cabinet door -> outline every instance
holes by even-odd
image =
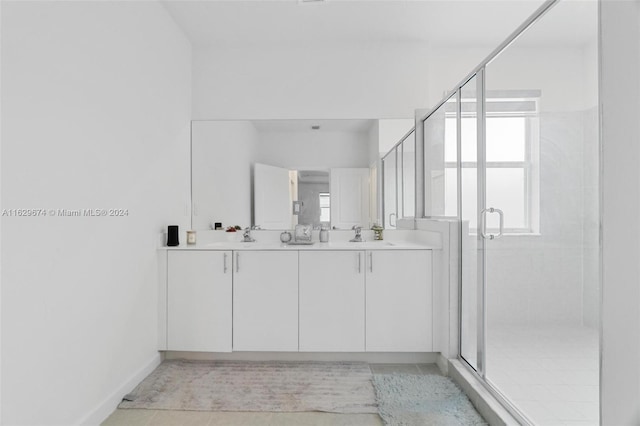
[[[365,268],[364,251],[310,251],[299,253],[299,319],[300,351],[361,352],[365,350]]]
[[[235,251],[234,256],[233,312],[233,351],[298,351],[298,251]]]
[[[381,250],[367,252],[366,303],[366,350],[377,352],[432,352],[432,261],[431,250]]]
[[[232,276],[230,251],[199,251],[177,250],[168,252],[168,289],[167,338],[168,350],[192,351],[230,352],[232,341]]]

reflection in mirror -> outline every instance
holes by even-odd
[[[384,192],[383,209],[384,213],[383,226],[388,229],[396,229],[398,219],[415,217],[415,129],[410,129],[382,159],[383,165],[383,184]]]
[[[255,225],[265,229],[288,229],[295,225],[292,218],[292,201],[297,200],[297,179],[295,179],[295,171],[291,171],[285,168],[256,163],[254,167],[254,207]]]
[[[290,229],[297,224],[308,224],[317,227],[327,222],[332,228],[349,229],[355,225],[367,228],[380,219],[377,212],[381,210],[382,197],[379,191],[377,174],[383,172],[379,164],[381,153],[394,144],[414,120],[406,119],[359,119],[355,120],[258,120],[192,121],[192,177],[191,182],[192,204],[192,228],[196,230],[212,229],[214,223],[221,223],[223,227],[238,225],[243,228],[250,226],[259,226],[263,229]],[[276,196],[269,193],[276,187],[277,180],[283,191]]]
[[[415,216],[415,133],[414,131],[401,143],[402,149],[402,217],[405,218]]]
[[[394,229],[396,228],[398,208],[397,187],[397,150],[396,148],[383,159],[383,168],[384,200],[383,211],[384,215],[383,226],[387,229]]]
[[[309,170],[299,170],[297,173],[298,184],[297,189],[298,190],[297,199],[300,203],[300,211],[298,214],[298,223],[303,224],[308,224],[315,228],[319,228],[322,225],[330,226],[331,217],[329,172],[325,171]]]
[[[274,166],[256,163],[254,167],[254,223],[262,229],[288,229],[300,225],[309,225],[318,230],[323,226],[335,229],[349,229],[355,226],[368,228],[372,223],[371,219],[370,192],[370,168],[332,168],[329,172],[316,170],[291,170]]]
[[[329,172],[325,170],[291,170],[274,166],[257,163],[254,166],[254,199],[255,225],[263,229],[289,229],[298,224],[310,225],[318,230],[323,225],[330,226],[331,209]]]

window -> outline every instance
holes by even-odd
[[[504,232],[511,234],[539,233],[539,172],[538,168],[539,132],[539,123],[537,103],[538,97],[493,97],[488,93],[486,104],[486,206],[500,208],[504,213]],[[464,98],[462,104],[461,128],[464,136],[462,150],[462,178],[469,190],[474,190],[477,170],[477,142],[475,136],[476,113],[465,113]],[[455,194],[457,158],[456,112],[446,112],[445,117],[445,178],[448,194]],[[475,205],[463,205],[465,217],[471,218],[470,227],[477,229]],[[487,232],[496,232],[498,227],[496,215],[488,215],[487,220]],[[454,207],[446,214],[455,215],[456,203],[452,201],[446,204]]]
[[[321,223],[325,222],[330,223],[330,193],[326,192],[320,192],[319,195],[320,217],[320,221]]]

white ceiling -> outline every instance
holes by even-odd
[[[377,43],[413,43],[456,46],[497,46],[542,4],[542,0],[386,0],[381,1],[333,0],[307,3],[296,0],[263,1],[216,1],[164,0],[163,4],[194,45],[202,46],[257,47],[286,47],[331,46],[348,44],[363,45]],[[543,34],[528,42],[535,44],[583,44],[595,39],[596,2],[592,0],[564,0],[553,13],[558,19],[550,20]]]

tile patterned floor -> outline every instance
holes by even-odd
[[[536,328],[511,326],[513,327],[493,327],[487,335],[487,378],[536,425],[545,426],[583,426],[599,424],[599,339],[597,330],[584,327],[556,327]]]
[[[204,412],[161,410],[144,410],[118,409],[103,422],[101,426],[243,426],[375,426],[382,426],[383,422],[377,414],[343,414],[310,412],[300,413],[233,412]],[[373,374],[403,373],[408,374],[441,374],[436,364],[370,364]]]

